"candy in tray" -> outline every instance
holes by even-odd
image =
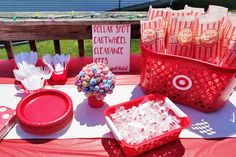
[[[127,156],[134,156],[145,152],[155,148],[161,145],[168,143],[177,139],[182,129],[187,128],[190,124],[190,120],[188,116],[184,113],[173,103],[166,97],[159,95],[151,94],[146,96],[139,98],[126,102],[113,106],[107,108],[105,112],[105,117],[107,124],[114,136],[118,141],[122,149]]]

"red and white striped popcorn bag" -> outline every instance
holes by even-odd
[[[174,27],[176,26],[173,26],[173,22],[172,21],[177,18],[181,18],[181,19],[187,16],[192,16],[191,13],[191,11],[189,10],[171,10],[170,15],[168,26],[167,31],[167,36],[168,36],[171,30],[169,29],[172,29]]]
[[[228,14],[228,8],[227,8],[220,6],[213,5],[209,5],[209,7],[206,13],[208,14],[220,16],[222,19],[220,20],[224,21]]]
[[[150,6],[149,9],[147,18],[149,19],[147,20],[153,20],[163,18],[163,20],[166,22],[164,22],[165,38],[165,44],[166,42],[166,36],[169,22],[170,18],[170,14],[171,10],[170,8],[152,8],[152,6]]]
[[[221,22],[221,29],[222,37],[220,39],[221,44],[220,42],[219,54],[219,58],[216,58],[215,64],[219,64],[220,60],[222,60],[224,56],[226,51],[224,50],[223,50],[225,46],[224,46],[227,41],[228,40],[224,40],[228,38],[226,37],[224,37],[227,33],[229,30],[231,23],[228,17],[228,8],[227,8],[220,6],[213,5],[209,5],[209,7],[207,11],[207,15],[214,16],[216,16]]]
[[[222,59],[220,63],[220,66],[228,67],[229,66],[236,66],[236,17],[233,17],[229,16],[229,23],[226,27],[222,46],[223,47],[222,51],[223,57],[222,55]]]
[[[220,48],[220,63],[221,63],[223,59],[224,59],[227,52],[230,38],[230,36],[232,32],[232,22],[230,17],[228,16],[227,16],[225,21],[224,28],[221,27],[222,31],[221,45]]]
[[[203,15],[205,16],[200,16],[196,19],[194,39],[194,43],[193,47],[194,53],[195,58],[198,59],[212,63],[218,64],[217,63],[219,62],[220,52],[220,39],[222,35],[221,26],[221,21],[216,17],[218,16],[207,15]]]
[[[165,23],[164,27],[167,28],[170,16],[171,9],[169,8],[152,8],[152,6],[150,6],[149,9],[147,18],[149,19],[147,20],[155,20],[157,18],[158,20],[161,16],[165,21]]]
[[[158,18],[158,19],[146,21],[140,21],[141,25],[141,42],[149,49],[157,53],[164,53],[165,47],[165,30],[164,26],[165,20],[164,22],[163,18]]]
[[[208,13],[214,13],[221,12],[221,14],[227,14],[228,12],[228,8],[221,6],[213,5],[209,5],[207,12]]]
[[[185,5],[184,10],[190,10],[191,14],[191,15],[196,16],[200,16],[205,14],[204,8],[191,7],[187,5]]]
[[[177,16],[172,18],[171,19],[170,26],[168,31],[167,38],[166,53],[169,54],[178,55],[180,56],[191,57],[193,56],[192,51],[193,30],[195,20],[194,16]]]
[[[209,5],[209,7],[207,11],[207,14],[215,16],[219,17],[217,18],[221,20],[221,25],[222,31],[224,30],[226,26],[228,21],[227,20],[228,12],[228,8],[227,8],[220,6],[213,5]]]

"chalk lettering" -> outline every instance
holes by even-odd
[[[114,44],[125,44],[126,42],[126,38],[123,36],[115,36],[111,37],[107,36],[103,36],[99,37],[95,36],[93,40],[93,43],[96,44],[109,44],[107,43]]]
[[[130,25],[117,25],[116,28],[116,33],[124,33],[129,32],[129,29]]]
[[[112,70],[110,71],[127,71],[128,70],[128,66],[117,66],[109,68]]]
[[[124,51],[124,47],[94,47],[94,54],[99,55],[108,55],[112,54],[113,55],[117,54],[118,55],[122,55],[124,54],[123,49]]]
[[[106,64],[115,72],[128,72],[130,69],[130,36],[131,26],[132,25],[128,24],[108,25],[104,24],[106,25],[93,25],[92,28],[92,32],[93,54],[93,61],[96,62],[101,62]]]
[[[113,33],[113,25],[93,25],[93,32],[96,33]]]
[[[108,58],[94,58],[94,62],[96,63],[101,62],[107,64],[108,64]]]

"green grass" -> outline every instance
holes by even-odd
[[[69,54],[72,56],[78,56],[78,48],[77,41],[75,40],[61,40],[60,42],[61,48],[61,52],[64,54]],[[49,53],[50,54],[54,54],[55,52],[53,44],[53,41],[49,40],[51,41],[37,41],[37,43],[36,43],[39,55],[41,57],[45,54]],[[17,45],[13,46],[13,50],[15,54],[22,52],[29,52],[30,50],[29,44],[19,44],[21,45]],[[139,44],[139,39],[132,39],[131,46],[131,53],[140,53]],[[85,40],[84,44],[85,50],[85,55],[87,56],[91,56],[92,54],[92,44],[91,40]],[[0,48],[0,59],[7,59],[7,54],[5,48]]]

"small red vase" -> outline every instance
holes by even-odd
[[[103,106],[104,104],[104,103],[103,99],[99,100],[95,97],[97,96],[92,95],[88,97],[88,105],[89,105],[94,108],[98,108]]]

